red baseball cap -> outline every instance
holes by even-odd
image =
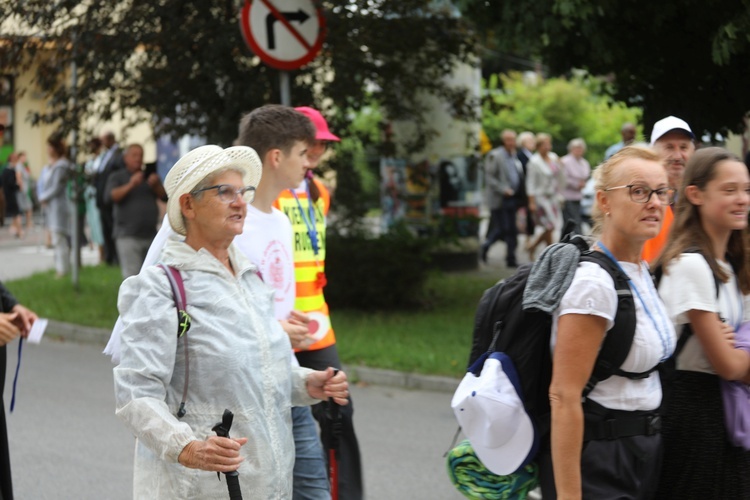
[[[332,141],[339,142],[340,138],[330,132],[328,125],[325,119],[319,111],[310,107],[296,107],[295,110],[308,117],[312,122],[316,129],[316,140],[325,141]]]

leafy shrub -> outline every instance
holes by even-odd
[[[352,308],[368,310],[399,309],[423,305],[427,298],[425,283],[431,268],[429,255],[434,240],[414,236],[405,226],[396,226],[381,236],[373,236],[363,231],[357,231],[348,233],[329,231],[326,244],[326,274],[328,283],[325,289],[326,300],[332,308]]]

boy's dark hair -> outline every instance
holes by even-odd
[[[254,148],[263,162],[268,150],[279,149],[287,155],[297,141],[303,141],[312,144],[315,140],[315,128],[311,121],[304,115],[287,106],[279,105],[265,105],[245,115],[241,120],[237,144]]]

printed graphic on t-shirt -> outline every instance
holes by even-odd
[[[292,258],[285,247],[281,242],[275,240],[270,242],[264,250],[260,267],[265,282],[275,290],[275,302],[284,302],[289,295],[294,293],[294,277],[292,273]]]

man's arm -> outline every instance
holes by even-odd
[[[115,186],[116,177],[111,176],[108,180],[105,195],[105,199],[113,203],[119,203],[125,199],[132,190],[143,182],[143,174],[141,171],[132,174],[128,182],[119,186]]]
[[[154,193],[158,198],[165,201],[167,197],[166,192],[160,180],[159,176],[155,173],[151,173],[148,178],[147,181],[150,187]]]

